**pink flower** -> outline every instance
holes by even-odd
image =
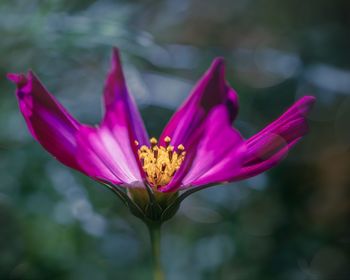
[[[132,97],[128,92],[121,66],[118,50],[114,48],[111,69],[108,75],[104,90],[104,99],[105,115],[99,126],[93,127],[79,123],[65,109],[45,88],[32,71],[27,74],[8,74],[8,78],[17,85],[16,93],[21,111],[32,135],[46,150],[64,164],[83,173],[100,182],[131,188],[146,188],[159,192],[174,192],[187,189],[198,189],[209,185],[235,181],[254,176],[271,168],[279,163],[289,151],[308,131],[307,116],[315,100],[313,96],[306,96],[300,99],[276,120],[249,139],[244,139],[232,125],[238,111],[238,96],[225,80],[225,69],[223,59],[217,57],[197,84],[188,98],[173,116],[164,129],[159,142],[155,138],[149,139],[139,112]]]

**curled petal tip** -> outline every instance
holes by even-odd
[[[8,80],[9,80],[19,86],[23,85],[24,84],[27,82],[27,78],[22,74],[8,73],[6,76]]]
[[[222,57],[218,57],[214,59],[210,67],[206,73],[207,75],[207,77],[212,77],[210,78],[218,84],[216,85],[223,85],[223,84],[225,81],[225,62],[223,58]]]
[[[210,68],[212,69],[210,70],[219,74],[224,74],[225,68],[225,63],[224,58],[220,57],[218,57],[214,59],[212,63]]]
[[[310,105],[313,105],[316,101],[316,97],[309,95],[311,96],[306,96],[304,97]]]
[[[11,73],[7,73],[6,75],[7,79],[9,79],[11,81],[17,83],[20,77],[20,76],[19,74]]]
[[[303,97],[297,101],[295,105],[297,106],[300,111],[301,114],[305,116],[306,115],[307,115],[312,108],[315,102],[316,102],[316,98],[313,96],[305,96]]]
[[[305,104],[308,104],[313,105],[315,103],[316,99],[315,97],[310,95],[307,95],[303,97],[300,99],[300,103],[301,102]]]
[[[121,63],[122,65],[120,53],[118,48],[114,47],[112,53],[112,60],[111,64],[112,68],[112,71],[119,76],[119,78],[125,79],[123,77],[123,73]]]
[[[113,51],[113,53],[115,53],[119,55],[119,48],[114,46],[112,49]]]
[[[118,48],[117,47],[113,47],[112,56],[112,58],[115,63],[120,64],[120,53]]]
[[[34,72],[30,69],[29,71],[28,69],[28,77],[32,77],[31,78],[35,77],[35,76]]]
[[[224,66],[225,62],[224,58],[222,57],[217,57],[213,60],[212,64],[216,66]]]

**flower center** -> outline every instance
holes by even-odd
[[[138,150],[138,155],[143,169],[147,177],[148,182],[155,187],[167,185],[173,177],[175,173],[180,167],[184,159],[186,154],[184,146],[181,144],[175,150],[174,146],[170,145],[171,138],[167,136],[164,138],[165,146],[161,146],[157,145],[158,142],[156,138],[150,138],[150,147],[145,145],[141,146]],[[139,144],[136,140],[134,145],[139,146]]]

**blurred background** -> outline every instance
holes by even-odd
[[[131,279],[151,279],[151,257],[147,230],[143,224],[130,214],[113,194],[88,178],[59,164],[32,139],[18,110],[13,87],[5,78],[6,72],[22,72],[33,69],[48,88],[80,121],[91,124],[99,122],[101,115],[101,93],[113,46],[118,46],[121,51],[128,85],[135,97],[151,135],[158,136],[175,109],[179,106],[214,57],[223,56],[226,60],[228,81],[238,92],[240,99],[240,112],[235,124],[246,138],[274,119],[303,94],[311,94],[317,96],[317,103],[310,117],[311,133],[301,141],[278,167],[252,179],[199,192],[186,199],[176,217],[164,225],[162,253],[167,279],[300,280],[350,280],[350,51],[350,6],[347,0],[292,1],[262,0],[175,0],[157,1],[66,0],[38,1],[1,0],[0,6],[0,279],[82,279],[86,280]]]

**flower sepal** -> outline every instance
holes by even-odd
[[[133,215],[139,218],[149,225],[156,224],[161,224],[174,216],[179,208],[181,200],[178,192],[174,192],[164,193],[156,191],[146,184],[144,188],[130,188],[126,189],[118,186],[117,185],[113,185],[107,182],[102,182],[102,184],[108,188],[116,194],[128,208]]]
[[[176,213],[179,207],[179,202],[177,204],[178,192],[164,193],[153,190],[149,185],[146,185],[146,188],[133,188],[127,189],[127,194],[130,199],[140,210],[143,214],[142,220],[148,224],[158,223],[162,223],[167,220],[173,217]],[[174,208],[174,204],[176,204],[176,208],[172,211],[168,211],[169,207]]]

